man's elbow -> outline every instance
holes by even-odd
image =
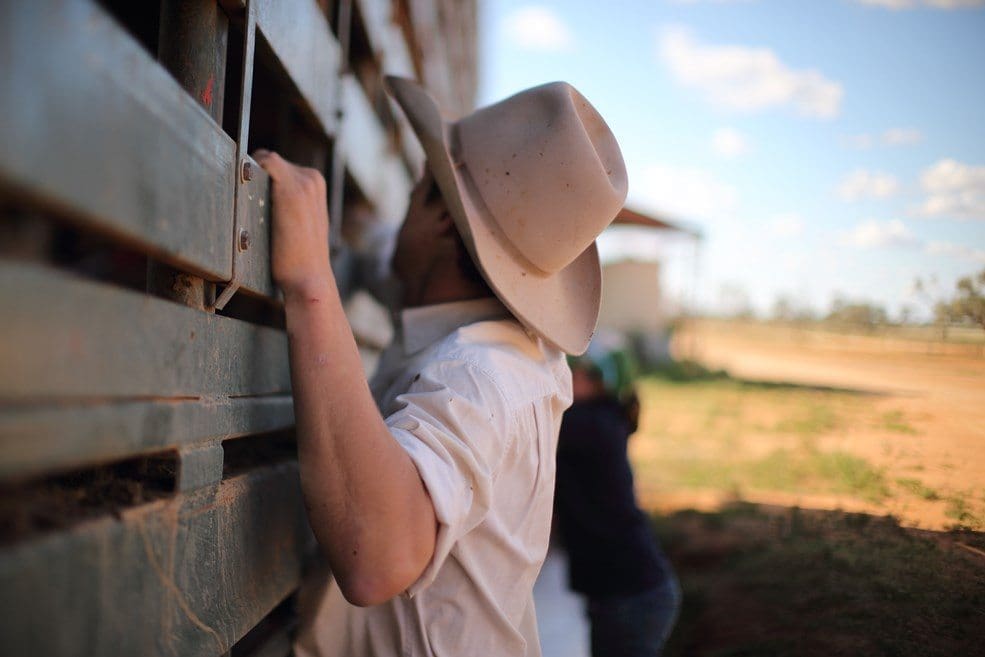
[[[404,590],[389,583],[375,578],[362,577],[358,578],[348,578],[343,581],[339,581],[340,590],[345,598],[350,604],[360,607],[368,607],[382,604],[397,596]]]
[[[355,567],[345,574],[337,573],[336,578],[343,596],[351,604],[361,607],[375,606],[386,602],[407,590],[422,574],[427,562],[420,564],[415,560],[405,559],[388,560],[389,563]]]

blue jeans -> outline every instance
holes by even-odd
[[[592,657],[655,657],[659,655],[677,619],[681,603],[681,590],[677,579],[668,565],[665,579],[658,587],[638,594],[590,598],[588,604],[588,616],[590,620]]]

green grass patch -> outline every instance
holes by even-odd
[[[952,496],[947,499],[947,505],[945,511],[946,516],[956,521],[956,528],[966,528],[974,530],[980,530],[985,529],[985,518],[976,514],[972,507],[964,496]]]
[[[939,493],[933,489],[926,486],[920,480],[912,478],[898,478],[895,483],[904,490],[922,499],[930,501],[935,501],[941,499]]]
[[[651,366],[644,369],[643,373],[646,377],[658,380],[679,383],[688,383],[727,380],[731,378],[727,371],[719,369],[710,369],[695,361],[686,360],[670,361]]]
[[[775,431],[809,437],[830,433],[841,426],[841,420],[835,409],[822,398],[811,403],[803,404],[795,407],[790,415],[778,421],[774,427]]]
[[[896,433],[910,435],[915,435],[919,433],[905,418],[903,412],[899,410],[894,410],[882,414],[881,419],[881,427],[889,431]]]
[[[810,491],[844,493],[854,495],[866,500],[878,503],[891,495],[884,474],[865,460],[841,451],[822,452],[813,451],[776,450],[768,456],[748,464],[749,482],[755,488],[794,491]]]
[[[644,418],[634,442],[636,476],[642,488],[653,490],[678,487],[718,489],[741,494],[742,489],[772,490],[810,494],[850,495],[877,504],[914,485],[906,482],[895,487],[883,469],[847,450],[825,448],[833,437],[842,445],[841,435],[891,422],[903,432],[904,417],[876,410],[873,396],[832,389],[776,383],[744,382],[719,373],[696,369],[686,377],[680,373],[700,366],[683,363],[660,375],[649,376],[639,382]]]
[[[747,488],[788,492],[849,494],[874,503],[880,503],[893,495],[883,471],[863,459],[841,451],[826,452],[796,449],[778,449],[759,459],[747,460],[733,460],[721,458],[703,458],[654,461],[637,465],[638,477],[658,476],[662,485],[670,487],[711,488],[737,493]]]

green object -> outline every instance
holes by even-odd
[[[600,379],[607,394],[621,401],[625,401],[633,394],[639,369],[636,360],[627,346],[619,342],[596,338],[590,345],[585,354],[581,356],[569,356],[569,364],[573,369],[578,368],[591,372]]]

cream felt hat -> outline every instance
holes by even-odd
[[[622,208],[627,192],[627,175],[620,150],[613,134],[599,114],[580,93],[567,83],[555,82],[531,88],[451,123],[443,121],[433,98],[417,82],[388,75],[387,89],[404,110],[422,145],[430,169],[469,252],[494,292],[525,326],[569,354],[581,354],[586,350],[597,323],[601,290],[601,271],[595,239]]]

